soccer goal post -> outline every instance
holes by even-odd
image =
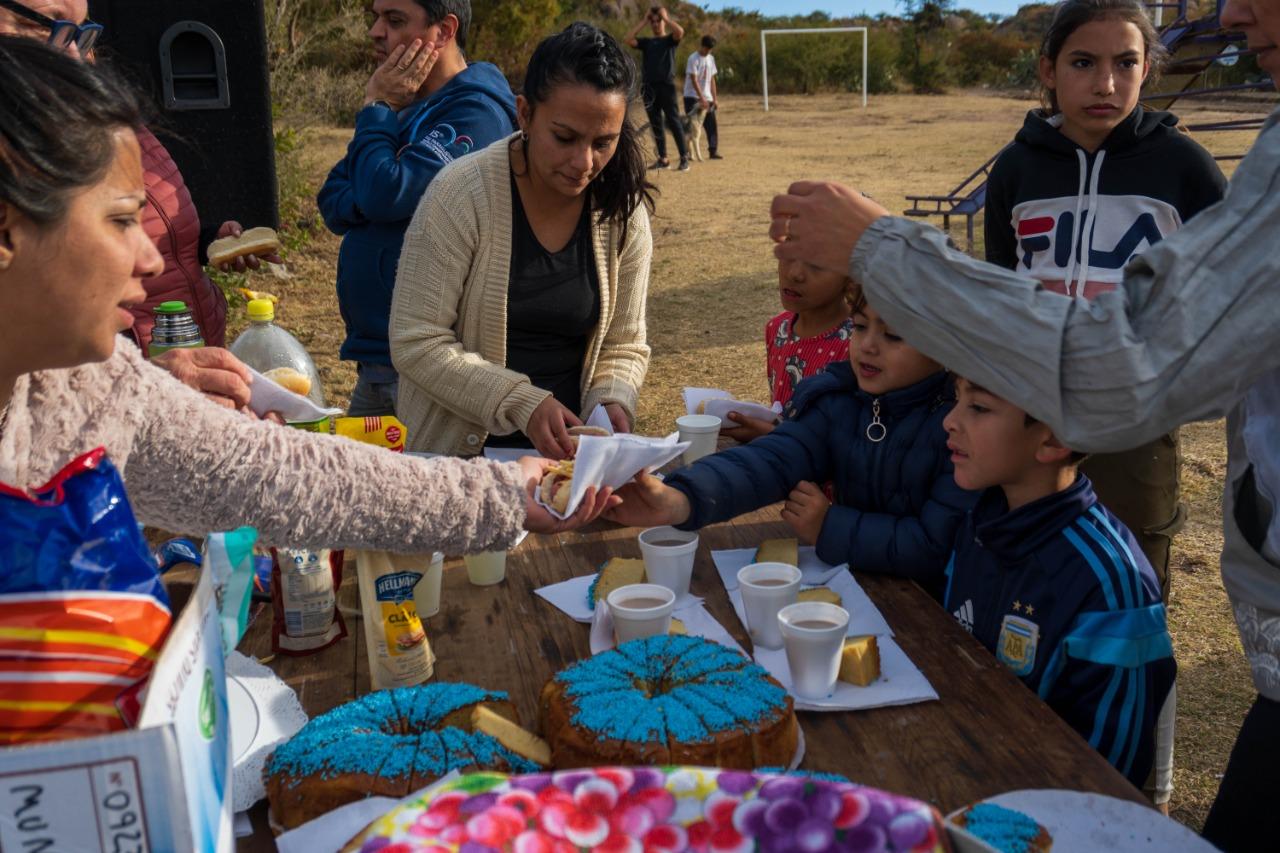
[[[830,27],[828,28],[769,29],[761,30],[761,44],[764,110],[769,111],[769,84],[767,58],[767,40],[770,35],[793,35],[843,33],[862,33],[862,107],[867,107],[868,34],[868,29],[864,27]]]

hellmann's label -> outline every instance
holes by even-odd
[[[419,684],[429,679],[433,673],[434,658],[416,607],[414,589],[423,576],[426,565],[413,565],[414,561],[421,563],[424,558],[389,554],[385,552],[360,552],[357,558],[359,581],[370,662],[371,679],[375,689]]]

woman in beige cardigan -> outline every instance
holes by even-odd
[[[562,458],[573,453],[568,430],[601,403],[617,432],[630,430],[649,355],[644,322],[652,243],[648,216],[652,201],[636,133],[627,116],[637,79],[633,62],[610,35],[581,22],[541,42],[531,60],[518,103],[519,134],[451,164],[433,181],[407,232],[399,266],[390,323],[391,354],[402,381],[396,413],[407,425],[412,449],[464,456],[479,454],[485,446],[534,447],[545,457]]]
[[[5,80],[0,106],[0,482],[23,488],[42,486],[75,457],[104,446],[122,475],[138,520],[174,532],[200,534],[252,524],[266,544],[424,552],[470,553],[509,546],[523,527],[548,533],[588,522],[612,500],[604,490],[564,523],[552,518],[531,496],[548,462],[527,457],[517,463],[412,458],[334,436],[317,435],[249,418],[218,406],[147,361],[118,335],[134,323],[129,308],[145,299],[144,281],[160,272],[162,259],[140,224],[146,198],[137,136],[141,114],[134,96],[106,72],[25,38],[0,35],[0,80]]]

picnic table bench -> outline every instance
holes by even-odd
[[[1025,788],[1061,788],[1100,793],[1145,804],[1144,796],[976,641],[920,587],[903,579],[859,573],[855,576],[894,630],[896,641],[937,690],[940,701],[853,712],[799,712],[807,747],[802,769],[841,774],[851,780],[931,802],[944,813],[1000,792]],[[589,655],[589,626],[577,623],[533,593],[542,586],[590,573],[611,556],[640,557],[635,529],[599,522],[581,531],[553,536],[531,535],[508,556],[506,581],[493,587],[472,586],[460,559],[445,562],[440,612],[424,622],[436,657],[435,681],[464,681],[509,692],[526,724],[536,721],[539,692],[546,681],[564,666]],[[339,599],[350,636],[328,649],[306,658],[275,657],[268,665],[296,691],[306,712],[314,717],[370,691],[364,632],[357,601],[355,572],[346,571]],[[713,566],[710,550],[756,547],[763,539],[790,535],[775,506],[702,530],[691,590],[745,649],[751,646]],[[239,648],[260,659],[270,655],[270,609],[255,618]],[[240,851],[274,851],[264,801],[251,811],[255,835],[239,840]]]

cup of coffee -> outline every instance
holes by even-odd
[[[610,592],[606,599],[613,621],[615,634],[619,644],[635,639],[668,634],[676,599],[675,594],[667,587],[649,583],[622,586]]]
[[[503,581],[505,577],[505,566],[507,551],[501,550],[465,555],[464,560],[467,569],[470,582],[474,585],[481,586],[495,585]]]
[[[715,416],[694,414],[676,418],[680,442],[689,442],[690,446],[682,454],[683,465],[689,465],[698,459],[716,452],[718,436],[721,426],[721,419]]]
[[[825,699],[833,693],[838,677],[842,651],[850,614],[843,608],[826,602],[801,602],[784,607],[777,616],[784,642],[794,695],[800,698]]]
[[[739,570],[737,577],[745,611],[748,630],[753,644],[761,648],[775,649],[783,647],[783,639],[777,616],[781,609],[796,602],[802,575],[798,568],[784,563],[766,562],[749,565]]]
[[[443,567],[443,554],[436,552],[429,556],[429,562],[422,577],[414,587],[415,604],[419,617],[424,619],[438,613],[440,609],[442,575]]]
[[[688,595],[699,538],[696,533],[684,531],[668,526],[646,529],[639,534],[639,543],[648,582],[666,587],[674,592],[677,597],[683,597]]]

